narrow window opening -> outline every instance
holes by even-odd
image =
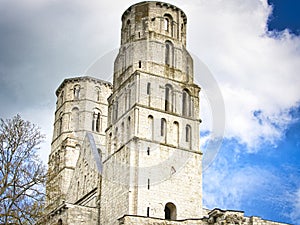
[[[101,114],[98,109],[95,109],[94,114],[93,112],[92,127],[92,131],[100,132],[102,128],[102,121]]]
[[[169,110],[170,100],[169,102],[170,98],[169,100],[170,96],[170,91],[169,87],[166,87],[165,92],[165,111],[169,111]]]
[[[165,136],[166,130],[166,121],[163,117],[161,120],[161,136]]]
[[[150,179],[148,179],[148,184],[147,187],[149,191],[150,189]]]
[[[151,216],[150,215],[150,207],[147,207],[147,217]]]
[[[131,117],[129,116],[127,120],[127,139],[128,141],[131,136]]]
[[[185,116],[191,116],[191,98],[189,92],[187,90],[183,90],[182,99],[182,114]]]
[[[165,44],[165,64],[169,66],[172,66],[173,64],[173,60],[174,52],[173,43],[169,41],[166,41]]]
[[[172,37],[173,35],[173,19],[171,15],[169,14],[165,14],[164,17],[164,31],[165,29],[166,33],[171,34]]]
[[[99,132],[100,130],[100,122],[101,118],[100,117],[100,113],[97,114],[96,125],[96,131]]]
[[[138,32],[138,36],[140,39],[140,32]]]
[[[79,85],[75,85],[73,91],[74,91],[73,95],[74,93],[74,99],[79,99],[80,97],[80,86]]]
[[[150,147],[148,147],[147,150],[147,155],[150,155]]]
[[[92,131],[95,131],[95,120],[96,114],[94,111],[93,115],[92,126]]]
[[[174,123],[174,132],[175,142],[178,147],[179,144],[179,124],[176,120]]]
[[[184,116],[188,113],[185,111],[187,111],[186,107],[187,109],[186,102],[186,93],[184,90],[183,95],[183,99],[182,97],[183,101],[183,114]]]
[[[139,61],[138,64],[139,64],[139,68],[141,68],[141,61]]]
[[[108,147],[108,154],[111,154],[111,150],[112,138],[112,133],[109,133],[108,144],[107,149]]]
[[[165,64],[170,65],[170,46],[167,42],[166,44],[165,49]]]
[[[148,136],[150,140],[153,140],[154,136],[154,122],[153,117],[154,116],[150,115],[148,117],[148,124],[149,136]]]
[[[147,84],[147,94],[150,95],[150,93],[151,83],[149,81]]]
[[[63,133],[62,132],[62,117],[60,117],[59,120],[59,134]]]
[[[164,29],[165,31],[169,31],[169,19],[168,18],[164,18]]]
[[[80,188],[80,183],[81,182],[77,181],[77,190],[76,195],[77,193],[77,197],[78,199],[78,195]]]
[[[172,94],[173,96],[172,86],[168,84],[167,86],[166,84],[165,91],[165,111],[169,111],[171,112],[172,110],[173,98]]]
[[[85,174],[84,178],[83,189],[83,194],[85,192],[86,186],[86,182],[87,176]]]
[[[62,219],[59,219],[58,221],[58,225],[62,225],[63,223],[62,224]]]
[[[190,142],[191,140],[191,129],[190,125],[188,125],[186,126],[186,130],[185,134],[186,132],[186,138],[185,136],[186,142]]]
[[[116,121],[118,118],[118,101],[116,100],[113,105],[113,121]]]
[[[127,22],[127,27],[126,25],[127,30],[126,28],[127,37],[127,41],[130,39],[131,35],[131,24],[129,19]]]
[[[96,91],[97,101],[100,101],[101,97],[101,91],[99,87],[96,87]]]

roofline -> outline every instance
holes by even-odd
[[[181,16],[183,17],[185,24],[187,21],[187,17],[183,10],[176,6],[172,4],[164,2],[158,1],[143,1],[132,5],[124,11],[124,12],[121,17],[122,22],[123,21],[125,16],[130,13],[131,9],[136,6],[141,4],[152,3],[156,3],[156,5],[160,5],[161,7],[166,6],[168,8],[172,8],[172,9],[181,11]]]
[[[80,76],[78,77],[73,77],[64,79],[62,83],[60,85],[55,92],[55,93],[57,97],[59,93],[66,83],[72,83],[82,81],[86,81],[86,80],[95,82],[96,83],[101,83],[110,87],[111,89],[113,86],[110,82],[106,81],[104,81],[104,80],[89,76]]]

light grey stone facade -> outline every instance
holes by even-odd
[[[276,225],[280,223],[262,220],[256,217],[246,217],[240,211],[206,210],[202,208],[202,153],[199,147],[199,127],[201,121],[199,117],[199,95],[200,89],[194,82],[192,58],[186,49],[186,28],[187,18],[183,11],[175,6],[165,3],[148,1],[136,4],[128,8],[122,16],[121,45],[114,64],[114,75],[113,84],[90,77],[81,77],[65,79],[56,92],[57,98],[53,137],[49,159],[49,166],[47,186],[46,216],[40,220],[40,224],[98,225],[139,224],[204,224]]]

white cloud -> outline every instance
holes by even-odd
[[[300,84],[300,77],[298,73],[300,69],[300,38],[291,34],[287,30],[276,34],[266,31],[267,21],[272,9],[265,0],[254,0],[232,1],[218,0],[208,1],[202,0],[196,5],[187,7],[190,26],[188,36],[190,49],[206,63],[217,80],[224,97],[226,112],[226,138],[236,138],[239,142],[247,145],[249,151],[257,151],[263,142],[274,144],[282,137],[286,128],[292,121],[289,110],[300,102],[299,88]],[[253,116],[254,111],[260,111],[260,118],[258,119]]]
[[[290,217],[292,221],[294,221],[295,224],[300,224],[300,188],[298,188],[298,190],[292,194],[291,199],[290,197],[291,202],[290,203],[292,204],[293,208],[292,212],[289,214],[289,218]]]

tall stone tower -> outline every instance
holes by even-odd
[[[114,66],[113,92],[109,99],[108,127],[106,131],[106,154],[103,164],[103,170],[101,194],[101,207],[100,218],[101,224],[118,224],[118,219],[125,215],[132,215],[176,220],[174,219],[200,218],[202,214],[202,154],[199,148],[199,93],[200,89],[193,81],[193,61],[186,48],[186,32],[187,18],[182,10],[172,5],[166,3],[146,1],[136,4],[127,9],[122,16],[121,45]]]
[[[97,147],[100,149],[105,145],[105,130],[107,126],[107,113],[108,107],[107,98],[111,93],[112,87],[110,83],[91,77],[79,77],[73,78],[65,79],[56,91],[57,98],[53,136],[51,147],[51,152],[49,156],[48,167],[46,210],[48,212],[54,210],[64,203],[67,199],[67,195],[69,191],[71,181],[84,139],[87,131],[93,135]]]

